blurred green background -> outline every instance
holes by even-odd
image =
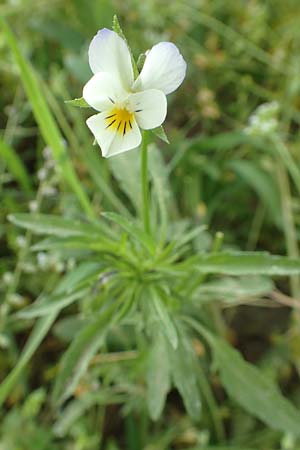
[[[13,313],[33,301],[46,286],[54,285],[74,261],[61,261],[55,253],[30,253],[31,233],[25,234],[7,220],[9,214],[21,212],[39,212],[81,217],[80,206],[70,187],[69,169],[63,164],[57,169],[57,158],[67,157],[76,171],[83,191],[92,201],[96,215],[105,210],[122,210],[122,203],[129,202],[118,186],[116,172],[111,170],[111,163],[102,159],[85,124],[90,111],[71,108],[63,101],[82,96],[82,87],[91,75],[86,52],[91,39],[101,27],[111,28],[113,14],[117,14],[135,57],[159,41],[170,40],[178,46],[188,65],[187,77],[180,89],[168,98],[168,114],[165,127],[171,144],[157,143],[168,168],[171,188],[177,203],[177,218],[208,225],[207,246],[215,232],[223,231],[225,246],[232,249],[259,250],[299,257],[300,195],[300,167],[299,134],[300,112],[300,5],[298,0],[176,0],[172,2],[153,0],[86,0],[1,0],[0,11],[16,37],[18,48],[31,64],[42,94],[57,125],[54,130],[44,122],[44,106],[34,102],[24,87],[24,74],[12,42],[0,23],[0,219],[0,380],[4,379],[13,367],[30,331],[30,324],[15,319]],[[117,361],[112,370],[132,388],[132,395],[124,399],[105,397],[105,391],[96,408],[89,408],[89,399],[58,420],[47,400],[59,357],[68,338],[66,327],[58,325],[44,341],[0,411],[0,450],[90,450],[102,448],[106,450],[203,449],[299,449],[300,445],[292,436],[277,433],[251,418],[225,398],[217,379],[213,379],[229,445],[220,447],[209,446],[211,430],[204,410],[202,424],[196,425],[187,416],[176,393],[171,392],[163,419],[153,425],[145,415],[138,418],[134,415],[135,403],[140,401],[133,380],[138,370],[130,365],[131,353],[125,362]],[[300,299],[299,278],[277,282],[278,291],[273,289],[271,306],[266,299],[251,303],[236,289],[236,304],[226,312],[230,330],[229,340],[239,348],[247,359],[263,368],[269,376],[279,381],[286,396],[299,402],[300,347],[296,298]],[[77,391],[78,397],[89,388],[87,380]]]

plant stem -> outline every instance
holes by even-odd
[[[281,202],[283,223],[283,228],[285,236],[286,245],[288,256],[292,258],[299,258],[299,253],[296,230],[294,220],[292,206],[292,198],[288,175],[286,170],[279,159],[277,159],[276,169],[281,198]],[[291,284],[291,290],[293,297],[298,297],[300,293],[300,283],[299,276],[290,276]]]
[[[141,156],[141,183],[142,187],[143,207],[142,205],[144,228],[146,233],[150,234],[150,227],[149,204],[149,196],[148,173],[148,155],[147,150],[148,138],[147,131],[143,131],[142,139]]]

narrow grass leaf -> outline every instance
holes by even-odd
[[[2,406],[4,402],[17,383],[25,368],[33,355],[50,329],[56,318],[56,313],[54,313],[49,315],[38,320],[35,325],[25,345],[16,365],[3,382],[0,386],[0,406]]]
[[[8,169],[13,176],[19,184],[22,189],[27,192],[31,192],[32,188],[32,184],[30,178],[24,165],[21,159],[16,152],[13,147],[9,146],[0,136],[0,156],[2,160],[6,163]]]
[[[271,175],[258,167],[256,163],[244,160],[233,160],[227,165],[235,172],[250,186],[254,189],[261,200],[267,207],[272,217],[272,219],[276,224],[280,224],[280,214],[277,213],[281,210],[280,200],[280,196],[278,191],[278,187]]]
[[[81,185],[81,183],[76,174],[64,147],[63,138],[58,127],[44,98],[36,75],[32,67],[22,54],[17,41],[14,35],[4,19],[0,17],[0,24],[2,28],[4,37],[11,50],[19,69],[22,82],[27,95],[30,101],[34,115],[40,129],[42,135],[46,143],[51,147],[54,157],[62,171],[64,178],[68,183],[71,188],[76,195],[83,209],[89,217],[94,217],[94,212],[87,196]]]

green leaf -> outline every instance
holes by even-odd
[[[33,355],[48,332],[57,317],[55,313],[39,319],[36,323],[23,349],[21,354],[18,359],[17,363],[13,369],[0,385],[0,406],[2,406],[7,397],[17,383],[28,363]]]
[[[256,448],[251,447],[244,447],[232,445],[224,446],[223,445],[219,446],[202,446],[202,445],[199,447],[193,447],[188,449],[191,450],[257,450],[257,446]]]
[[[222,151],[234,148],[241,145],[252,141],[253,139],[242,132],[238,131],[226,132],[217,134],[212,136],[202,136],[199,138],[195,138],[192,142],[193,148],[197,148],[199,152],[202,151],[208,152],[215,151]]]
[[[267,253],[251,252],[218,252],[220,253],[203,254],[196,258],[193,263],[195,269],[202,273],[214,273],[232,275],[257,275],[286,276],[300,273],[300,259],[294,259],[282,256],[275,256]]]
[[[54,403],[62,403],[72,394],[80,379],[87,369],[90,361],[102,344],[109,327],[112,323],[114,313],[116,308],[116,304],[114,304],[105,311],[102,311],[95,313],[91,321],[81,329],[63,356],[61,361],[60,368],[55,384],[53,394]]]
[[[160,417],[164,407],[167,395],[170,389],[171,380],[170,379],[170,367],[168,349],[165,339],[162,332],[157,332],[153,339],[149,354],[147,368],[147,404],[150,416],[152,420],[156,420]]]
[[[138,182],[140,175],[140,150],[139,149],[121,154],[116,158],[112,158],[108,159],[108,163],[112,171],[114,176],[118,182],[122,190],[127,196],[131,201],[136,210],[140,211],[141,207],[142,199],[140,184]]]
[[[57,313],[62,309],[70,305],[76,301],[82,299],[87,293],[89,289],[82,289],[82,290],[69,294],[65,294],[51,295],[44,297],[35,302],[31,305],[25,308],[17,314],[18,317],[26,319],[36,318],[50,314]]]
[[[272,428],[284,432],[288,432],[298,436],[300,435],[300,413],[281,393],[275,383],[264,374],[257,368],[244,360],[238,351],[229,346],[227,343],[209,334],[208,340],[213,350],[214,359],[215,363],[219,370],[222,383],[230,397],[251,414],[257,417]]]
[[[118,251],[118,246],[117,242],[109,241],[106,240],[105,237],[97,237],[97,235],[83,236],[85,235],[78,235],[78,236],[62,238],[55,237],[51,237],[43,240],[32,246],[31,249],[33,251],[51,251],[56,250],[63,255],[65,250],[82,250],[86,253],[93,251],[100,253],[114,252]]]
[[[16,152],[13,147],[9,146],[0,136],[0,156],[5,162],[8,168],[11,173],[19,183],[22,189],[27,192],[31,192],[32,188],[31,180],[23,163],[21,159]]]
[[[232,169],[248,184],[254,189],[261,200],[266,205],[275,224],[280,224],[281,220],[280,214],[277,213],[281,210],[280,200],[280,196],[278,191],[278,187],[271,175],[267,172],[259,168],[256,163],[244,160],[233,160],[227,165]]]
[[[212,334],[197,321],[189,317],[185,317],[184,320],[205,338],[212,349],[215,366],[219,370],[222,383],[228,394],[232,398],[247,411],[264,422],[272,428],[283,432],[287,432],[299,436],[300,434],[300,412],[282,395],[274,381],[268,377],[257,368],[244,360],[240,353],[225,342]]]
[[[95,279],[101,272],[103,266],[101,262],[95,262],[88,261],[80,264],[71,271],[66,274],[62,279],[59,285],[60,289],[59,289],[61,293],[69,293],[73,292],[80,287],[82,287],[83,283],[90,283],[90,281]]]
[[[176,349],[178,345],[178,338],[176,329],[174,324],[162,299],[161,299],[157,290],[153,288],[150,290],[153,303],[156,313],[161,321],[162,322],[161,327],[163,331],[170,343],[173,348]]]
[[[88,392],[72,401],[70,401],[66,407],[61,411],[57,420],[54,424],[53,429],[55,435],[62,437],[66,435],[72,426],[90,410],[92,406],[97,405],[111,405],[120,403],[124,403],[126,400],[125,395],[113,392],[113,388],[111,389],[105,389],[104,390],[102,386],[101,391],[95,392]]]
[[[63,277],[59,285],[59,293],[55,293],[51,295],[44,296],[26,308],[20,311],[17,315],[22,318],[28,319],[46,315],[54,312],[59,313],[61,309],[65,308],[73,303],[77,300],[84,298],[89,291],[89,285],[97,279],[101,271],[102,265],[95,262],[86,262],[81,264]]]
[[[24,347],[16,365],[14,368],[0,386],[0,406],[1,406],[18,381],[24,370],[35,352],[55,321],[57,316],[57,312],[53,312],[37,320],[31,333]],[[65,276],[54,291],[53,295],[59,295],[72,288],[75,290],[82,279],[83,273],[87,276],[88,269],[82,270],[80,272],[80,266],[73,270],[73,277],[71,273],[66,275]],[[91,265],[89,268],[91,270]]]
[[[162,125],[158,127],[151,130],[150,131],[157,137],[161,140],[168,144],[170,144],[170,143],[167,136],[165,131]]]
[[[243,299],[248,300],[252,298],[259,297],[269,294],[274,288],[274,284],[270,278],[263,276],[244,276],[246,277],[232,278],[226,277],[208,282],[199,286],[199,287],[195,293],[195,302],[212,301],[220,300],[232,304],[236,302],[240,303]]]
[[[16,225],[20,226],[37,234],[42,234],[51,235],[59,237],[72,237],[76,236],[89,237],[94,236],[95,238],[101,236],[101,223],[99,227],[91,224],[82,223],[80,222],[53,215],[35,214],[29,214],[21,213],[19,214],[9,215],[9,220]]]
[[[64,178],[68,183],[71,188],[76,195],[83,209],[89,217],[94,217],[95,215],[89,200],[74,170],[68,155],[67,156],[63,142],[63,137],[42,94],[42,90],[36,74],[30,63],[24,57],[19,49],[18,42],[4,19],[0,15],[0,24],[2,28],[4,37],[11,50],[20,72],[21,79],[25,90],[31,104],[35,118],[37,122],[43,138],[49,147],[51,147],[54,157],[62,171]]]
[[[168,220],[168,216],[169,212],[174,204],[173,201],[172,194],[168,178],[168,171],[166,165],[164,161],[161,153],[157,147],[153,143],[149,148],[148,156],[149,160],[149,170],[152,183],[153,187],[154,198],[156,198],[158,205],[160,214],[161,230],[161,238],[162,242],[165,239],[166,235]]]
[[[156,248],[155,244],[153,240],[146,232],[133,222],[122,216],[118,214],[111,212],[103,212],[102,215],[107,219],[112,221],[116,223],[123,229],[131,236],[143,245],[151,254],[155,252]]]
[[[183,331],[179,335],[178,346],[176,350],[170,348],[169,353],[171,364],[171,370],[173,381],[181,396],[188,413],[194,420],[199,421],[201,414],[202,404],[197,379],[197,360],[192,346],[192,342]]]
[[[91,108],[91,106],[87,103],[83,97],[79,98],[76,98],[72,100],[66,100],[64,103],[71,106],[82,108]]]

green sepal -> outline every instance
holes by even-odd
[[[168,144],[170,144],[170,143],[167,136],[165,131],[162,125],[158,127],[151,130],[150,131],[157,137],[163,141]]]
[[[139,72],[137,68],[137,65],[134,58],[130,47],[122,29],[119,22],[117,15],[114,15],[113,20],[112,28],[114,32],[118,34],[125,42],[127,46],[131,57],[132,67],[133,67],[134,79],[138,78]]]
[[[146,55],[145,53],[141,53],[138,58],[137,63],[137,67],[139,72],[141,72],[142,69],[144,65],[146,59]]]
[[[87,103],[83,97],[79,98],[76,98],[72,100],[67,100],[63,103],[70,105],[71,106],[83,108],[90,108],[91,106]]]

